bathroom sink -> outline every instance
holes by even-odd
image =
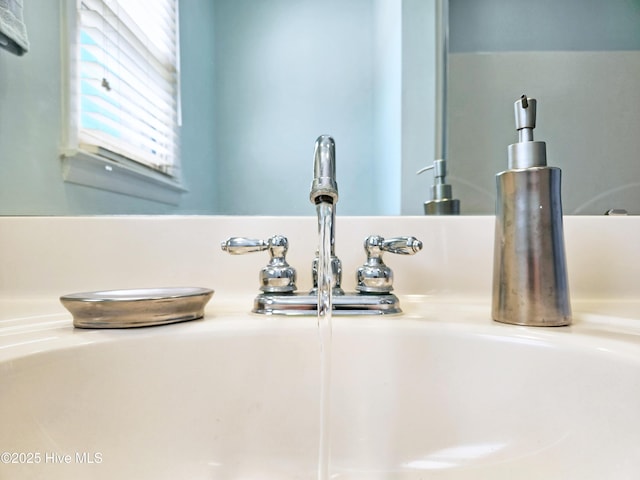
[[[489,321],[489,305],[427,303],[403,298],[406,315],[398,317],[333,318],[331,414],[331,477],[349,479],[566,479],[637,478],[640,467],[640,332],[632,320],[582,315],[577,310],[574,326],[550,329],[504,325]],[[319,438],[320,358],[316,319],[305,317],[267,317],[235,312],[229,309],[189,323],[122,331],[78,331],[54,317],[51,326],[12,331],[0,338],[0,440],[0,478],[95,479],[316,479]]]

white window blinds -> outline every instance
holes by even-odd
[[[177,168],[179,111],[178,92],[179,65],[177,23],[177,0],[77,0],[77,88],[76,95],[78,135],[78,144],[81,149],[116,159],[120,156],[131,159],[153,169],[174,176]]]

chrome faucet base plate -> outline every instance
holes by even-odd
[[[332,315],[379,315],[398,314],[402,313],[399,303],[399,299],[393,294],[389,293],[383,294],[368,294],[346,293],[342,295],[336,295],[332,297]],[[255,298],[254,303],[253,313],[272,315],[306,316],[317,315],[317,295],[295,293],[293,294],[260,294]]]

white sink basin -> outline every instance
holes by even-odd
[[[487,307],[422,304],[405,304],[406,316],[382,318],[334,318],[331,423],[331,474],[336,479],[636,479],[640,473],[640,329],[631,321],[577,315],[575,327],[555,329],[525,328],[490,322]],[[0,450],[16,455],[2,457],[0,478],[95,479],[313,479],[317,477],[320,358],[315,318],[256,317],[248,314],[216,313],[201,321],[126,331],[84,331],[54,324],[5,334],[0,350]]]

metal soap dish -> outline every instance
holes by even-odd
[[[198,319],[204,317],[204,307],[213,295],[214,291],[210,289],[195,287],[178,287],[176,288],[157,288],[101,291],[69,294],[60,297],[60,302],[73,314],[73,323],[75,327],[84,328],[127,328],[160,325]]]

